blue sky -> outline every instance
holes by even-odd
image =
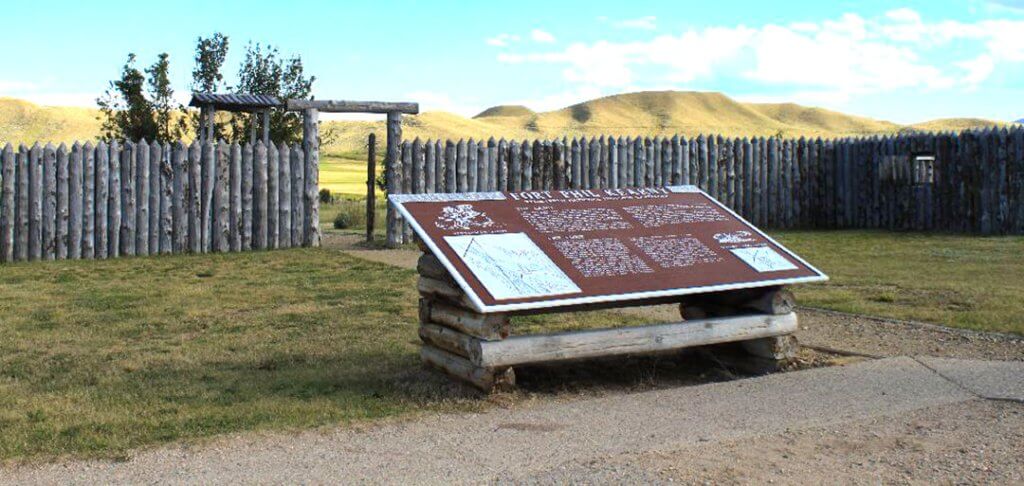
[[[525,104],[537,110],[553,109],[590,98],[629,91],[660,89],[719,91],[745,101],[791,101],[904,123],[942,117],[971,116],[1008,120],[1024,117],[1024,0],[925,1],[900,3],[879,1],[805,2],[675,2],[590,0],[583,2],[522,1],[510,2],[329,2],[325,1],[257,2],[95,2],[38,0],[8,3],[0,30],[5,59],[0,68],[0,95],[24,98],[42,104],[89,106],[120,68],[128,52],[135,52],[146,66],[162,51],[170,53],[175,89],[185,98],[196,37],[220,30],[233,42],[226,70],[231,83],[246,42],[274,43],[284,54],[301,53],[308,72],[318,77],[313,93],[320,98],[419,101],[425,110],[440,109],[471,115],[494,104]]]

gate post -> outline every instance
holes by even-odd
[[[319,224],[319,157],[318,110],[314,108],[306,108],[303,114],[303,151],[305,159],[305,212],[304,232],[306,240],[302,242],[304,246],[313,247],[319,247],[321,239]]]
[[[401,181],[402,173],[400,162],[400,148],[402,131],[401,124],[402,113],[390,110],[387,114],[387,140],[385,169],[386,173],[387,195],[400,194],[402,185]],[[389,202],[387,210],[387,247],[396,248],[402,244],[402,225],[397,211]]]

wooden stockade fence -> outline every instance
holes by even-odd
[[[240,251],[319,245],[317,140],[302,145],[199,143],[104,142],[54,146],[50,144],[14,147],[9,144],[0,153],[0,261],[115,258],[119,256]]]
[[[973,131],[832,139],[728,138],[723,136],[618,137],[523,141],[490,140],[436,140],[403,142],[396,157],[386,165],[389,191],[393,193],[424,193],[644,187],[695,184],[757,226],[768,228],[873,228],[994,234],[1024,234],[1024,126]],[[410,240],[412,234],[395,213],[388,212],[388,244],[394,246]]]

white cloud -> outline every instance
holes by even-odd
[[[517,35],[505,33],[501,33],[494,37],[486,39],[485,41],[488,45],[500,47],[505,47],[512,43],[518,42],[521,38]]]
[[[616,27],[630,29],[653,30],[657,29],[656,22],[656,16],[646,16],[632,19],[626,19],[621,21],[617,21],[613,23]]]
[[[943,89],[959,86],[970,88],[984,82],[1001,63],[1024,62],[1024,21],[1002,20],[985,20],[969,23],[954,21],[926,22],[915,10],[900,8],[888,12],[882,17],[868,19],[855,14],[845,14],[835,19],[779,25],[711,27],[637,41],[617,42],[602,40],[590,43],[576,42],[559,51],[501,54],[498,61],[509,63],[544,63],[561,65],[564,79],[580,85],[621,89],[634,83],[642,69],[644,81],[649,83],[668,82],[678,85],[716,76],[732,76],[770,85],[790,86],[807,98],[827,96],[847,101],[853,95],[902,89]],[[973,48],[974,56],[956,62],[936,61],[928,50],[960,40]],[[970,52],[957,45],[957,52]],[[652,26],[655,18],[645,17]]]
[[[421,112],[428,111],[444,111],[453,113],[468,117],[477,114],[480,110],[479,106],[465,104],[463,99],[459,101],[455,101],[449,94],[440,92],[420,90],[411,92],[405,94],[405,98],[412,100],[419,103]]]
[[[531,32],[531,37],[533,41],[540,43],[552,43],[556,40],[554,36],[550,33],[540,29],[533,29]]]
[[[552,94],[538,98],[534,98],[514,100],[509,104],[522,105],[536,111],[548,111],[562,108],[585,101],[591,100],[600,97],[604,94],[601,89],[595,86],[584,85],[573,89]]]

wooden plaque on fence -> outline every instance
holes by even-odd
[[[508,312],[642,301],[699,293],[827,280],[827,276],[739,217],[735,213],[694,186],[656,188],[392,195],[388,198],[433,253],[437,256],[480,312]]]

